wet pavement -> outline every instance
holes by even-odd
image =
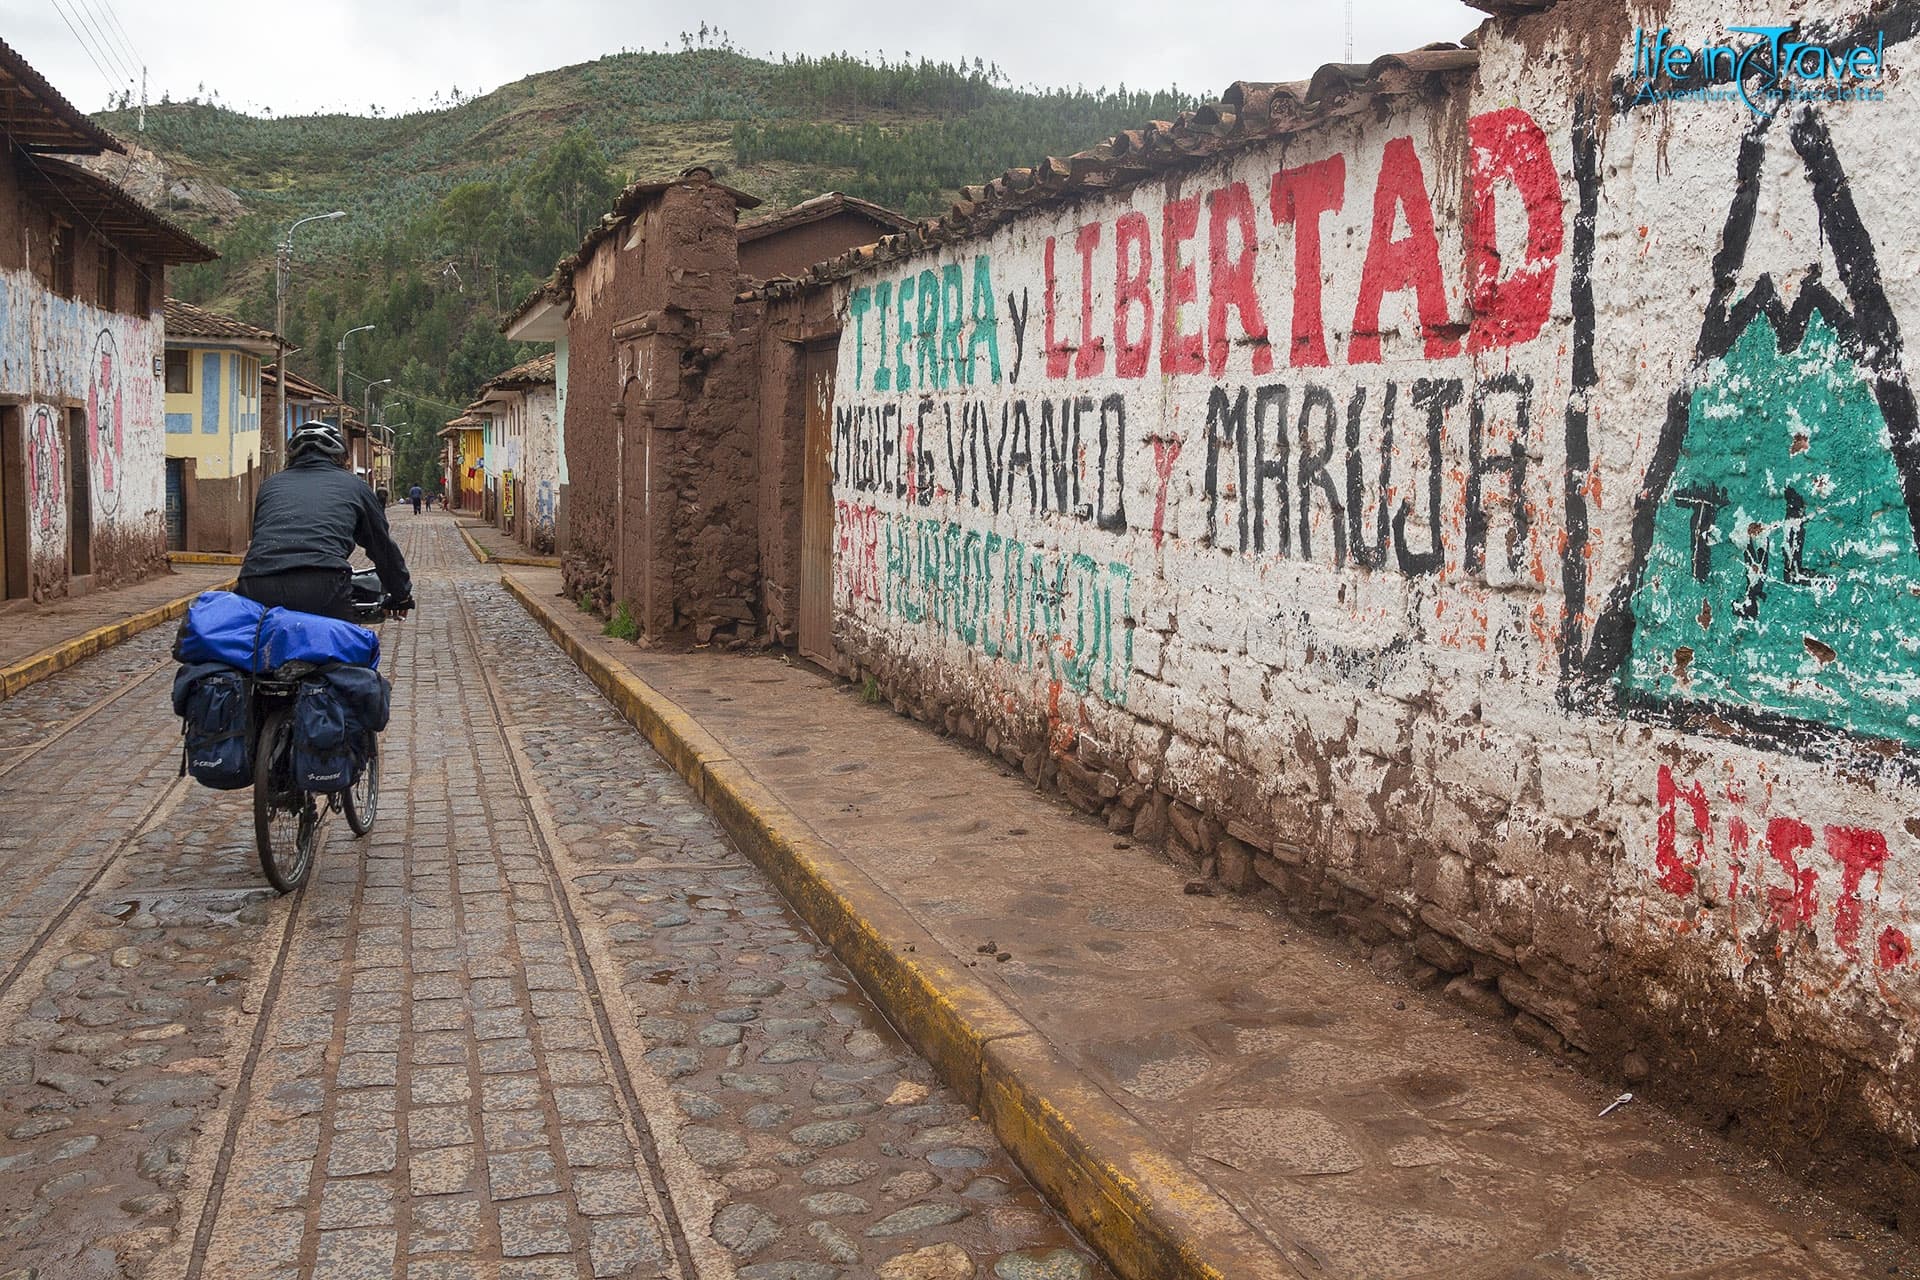
[[[382,812],[364,841],[333,820],[307,890],[285,899],[267,893],[253,854],[250,792],[213,793],[180,779],[164,627],[0,703],[0,1267],[4,1280],[151,1277],[720,1277],[773,1280],[1106,1276],[970,1114],[907,1047],[639,735],[618,718],[440,519],[396,522],[414,567],[421,612],[384,631],[396,709],[383,749]]]

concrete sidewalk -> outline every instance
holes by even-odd
[[[22,605],[0,612],[0,700],[10,697],[24,687],[151,627],[179,617],[193,598],[203,591],[232,585],[234,568],[221,565],[177,565],[174,570],[125,587],[99,591],[38,606]]]
[[[1792,1277],[1919,1274],[1906,1242],[1806,1191],[1753,1156],[1673,1119],[1643,1099],[1599,1117],[1614,1093],[1433,995],[1376,976],[1352,950],[1303,929],[1271,901],[1183,894],[1185,873],[1037,793],[996,761],[859,699],[857,691],[779,657],[670,653],[602,639],[598,622],[561,597],[557,572],[513,569],[505,582],[684,776],[881,1003],[1123,1276]]]
[[[527,567],[559,569],[559,557],[537,555],[494,526],[463,517],[458,520],[457,527],[469,548],[481,562]]]

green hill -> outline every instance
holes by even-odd
[[[358,378],[394,378],[412,421],[435,428],[471,397],[480,381],[530,353],[498,337],[497,323],[573,246],[626,182],[704,163],[775,208],[835,188],[914,214],[934,213],[962,186],[1049,154],[1072,152],[1144,119],[1167,118],[1191,102],[1178,92],[1042,91],[1014,88],[983,63],[872,63],[844,55],[767,62],[723,46],[676,53],[624,53],[540,74],[440,109],[395,116],[254,117],[201,101],[150,106],[142,135],[130,111],[102,112],[99,121],[150,150],[143,186],[223,252],[222,261],[174,272],[170,288],[179,296],[272,326],[272,244],[294,218],[339,207],[351,216],[301,229],[286,332],[301,348],[290,367],[331,386],[335,337],[352,325],[377,325],[351,342],[349,368]]]

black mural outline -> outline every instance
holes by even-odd
[[[1632,600],[1647,567],[1657,511],[1676,470],[1687,429],[1693,389],[1689,378],[1669,395],[1666,419],[1634,501],[1629,565],[1608,593],[1588,641],[1580,634],[1587,593],[1585,546],[1591,537],[1584,496],[1591,461],[1587,400],[1595,383],[1591,270],[1598,189],[1597,151],[1591,113],[1580,109],[1574,133],[1575,173],[1581,190],[1574,249],[1574,389],[1567,412],[1567,553],[1564,570],[1568,622],[1563,635],[1563,700],[1571,709],[1607,710],[1689,731],[1752,737],[1774,749],[1829,760],[1837,748],[1848,748],[1853,763],[1868,768],[1891,766],[1904,775],[1920,778],[1920,752],[1885,739],[1783,712],[1710,700],[1678,700],[1622,688],[1618,678],[1632,649]],[[1745,131],[1737,160],[1735,191],[1712,267],[1714,281],[1690,367],[1724,357],[1753,318],[1765,319],[1782,350],[1797,349],[1816,310],[1835,332],[1842,350],[1867,376],[1887,428],[1916,546],[1920,550],[1920,413],[1906,377],[1900,328],[1881,285],[1877,255],[1829,132],[1817,111],[1802,105],[1785,126],[1811,188],[1824,242],[1830,247],[1846,303],[1827,285],[1817,260],[1788,308],[1770,274],[1762,273],[1749,291],[1735,300],[1759,198],[1767,135],[1780,119],[1778,112],[1759,118]]]

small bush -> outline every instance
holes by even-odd
[[[578,609],[582,612],[590,614],[594,612],[593,600],[590,592],[583,591],[576,601]]]
[[[867,675],[864,680],[861,693],[862,700],[869,704],[875,704],[883,700],[877,680],[871,675]]]
[[[612,638],[630,641],[637,640],[639,633],[639,629],[627,603],[623,601],[616,604],[608,621],[603,628],[603,634]]]

